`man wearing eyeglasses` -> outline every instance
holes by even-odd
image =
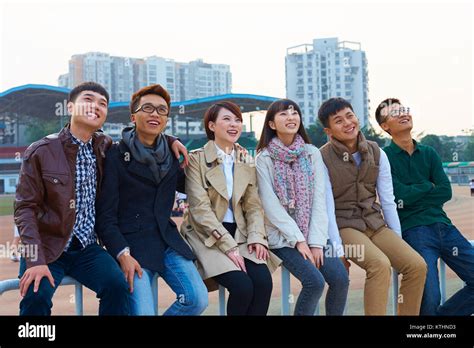
[[[184,172],[170,150],[164,134],[171,106],[170,95],[161,85],[150,85],[139,90],[132,97],[130,106],[131,120],[135,126],[125,128],[122,133],[122,139],[118,144],[114,144],[107,153],[105,162],[103,188],[98,200],[96,229],[99,236],[112,256],[118,260],[128,282],[131,295],[131,315],[155,315],[157,309],[153,299],[153,280],[155,275],[161,276],[176,294],[176,301],[165,311],[164,315],[199,315],[208,306],[207,290],[193,262],[195,256],[180,234],[171,216],[176,190],[184,193]]]
[[[440,158],[432,147],[420,144],[412,139],[411,132],[413,124],[409,108],[405,108],[397,98],[389,98],[380,103],[376,110],[376,118],[379,125],[392,136],[391,144],[384,149],[390,161],[396,203],[402,229],[402,236],[424,259],[428,266],[428,270],[421,307],[420,315],[472,315],[474,311],[474,249],[466,239],[452,223],[443,209],[443,204],[451,199],[452,193],[450,182],[443,170]],[[439,257],[467,284],[464,288],[460,290],[440,307],[441,299],[437,267]]]

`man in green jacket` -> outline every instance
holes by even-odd
[[[404,107],[398,99],[390,98],[380,103],[376,110],[376,120],[383,129],[392,136],[391,144],[384,148],[390,162],[396,203],[401,225],[403,238],[424,258],[428,266],[428,271],[421,308],[420,315],[470,315],[474,313],[474,249],[466,239],[452,223],[443,209],[443,204],[451,199],[452,195],[450,182],[443,170],[441,160],[433,148],[418,143],[412,139],[411,132],[413,124],[409,109]],[[441,299],[437,267],[439,257],[467,284],[446,302],[440,306]]]

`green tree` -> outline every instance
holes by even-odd
[[[326,143],[328,139],[327,136],[324,131],[322,126],[319,122],[315,122],[317,123],[313,124],[306,129],[306,131],[313,145],[314,145],[319,148]]]
[[[443,162],[451,162],[462,161],[461,157],[462,153],[458,149],[457,143],[448,137],[441,137],[433,134],[429,134],[420,139],[421,144],[433,147],[440,157]]]
[[[59,132],[59,120],[55,118],[51,120],[42,120],[34,119],[29,122],[25,131],[27,138],[30,143],[34,142],[40,139],[49,134]]]
[[[428,134],[420,139],[420,144],[421,144],[433,147],[440,156],[442,158],[443,148],[442,142],[439,136],[432,134]]]
[[[467,144],[463,152],[463,160],[466,161],[474,161],[474,136],[471,136],[471,138],[469,142]]]
[[[380,147],[384,147],[388,142],[388,138],[382,133],[377,132],[374,127],[373,128],[370,124],[370,123],[360,130],[363,133],[367,140],[370,140],[376,142],[379,146]]]
[[[442,159],[443,162],[453,162],[462,161],[463,153],[459,150],[458,145],[452,138],[446,138],[442,139],[442,151],[440,155]]]

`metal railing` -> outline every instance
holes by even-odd
[[[446,264],[441,258],[439,261],[439,276],[440,284],[441,304],[446,303]],[[394,269],[392,272],[392,280],[393,302],[393,310],[395,316],[397,312],[398,294],[398,274]],[[474,247],[474,240],[469,240],[470,244]],[[464,282],[464,286],[466,285]]]
[[[282,266],[281,269],[281,315],[290,315],[290,307],[292,296],[291,291],[290,272]],[[65,276],[59,286],[75,285],[75,310],[77,315],[83,315],[83,291],[82,284],[71,277]],[[398,273],[392,268],[392,307],[394,315],[397,315],[398,294],[399,290]],[[446,265],[444,261],[440,259],[439,268],[440,287],[441,297],[441,305],[446,301]],[[19,279],[9,279],[0,281],[0,297],[5,292],[19,289]],[[218,309],[219,315],[225,315],[225,299],[226,295],[224,287],[219,286],[219,304]],[[156,273],[152,282],[153,298],[157,316],[158,314],[158,276]],[[315,313],[319,315],[319,303]],[[470,240],[471,245],[474,246],[474,240]]]

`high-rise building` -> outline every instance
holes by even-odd
[[[231,93],[232,79],[229,65],[221,64],[211,64],[198,60],[187,63],[180,63],[173,60],[155,56],[139,59],[133,58],[111,56],[107,53],[91,52],[72,56],[69,65],[69,72],[60,76],[58,80],[59,86],[71,88],[84,81],[94,81],[100,83],[109,91],[112,101],[129,101],[133,92],[145,86],[158,83],[167,89],[171,96],[172,101],[181,101],[216,95]]]
[[[156,84],[160,84],[167,90],[171,97],[171,100],[175,101],[180,99],[177,93],[176,82],[176,65],[175,61],[171,59],[167,59],[155,56],[145,58],[146,66],[146,83],[142,83],[142,87],[146,85]]]
[[[369,109],[367,60],[365,52],[361,48],[361,43],[347,41],[339,42],[337,38],[325,38],[323,39],[314,39],[312,44],[304,44],[288,48],[285,62],[286,70],[286,90],[287,98],[291,99],[298,103],[302,111],[304,123],[308,126],[316,122],[318,109],[323,102],[332,97],[343,97],[351,103],[360,121],[361,128],[368,124]]]
[[[111,85],[110,94],[111,100],[116,101],[125,101],[129,100],[134,91],[134,74],[133,67],[134,59],[130,58],[120,57],[111,57]]]
[[[230,92],[230,88],[232,84],[232,78],[229,67],[228,65],[220,64],[212,64],[204,63],[202,59],[199,59],[186,64],[179,63],[178,75],[183,87],[181,91],[182,100],[189,100],[214,95],[222,95]]]
[[[85,81],[94,81],[101,84],[107,89],[109,93],[112,93],[112,83],[111,79],[112,71],[112,61],[110,55],[106,53],[94,52],[89,52],[91,53],[73,55],[69,62],[69,72],[60,76],[58,80],[58,85],[61,87],[71,88],[76,85]]]

